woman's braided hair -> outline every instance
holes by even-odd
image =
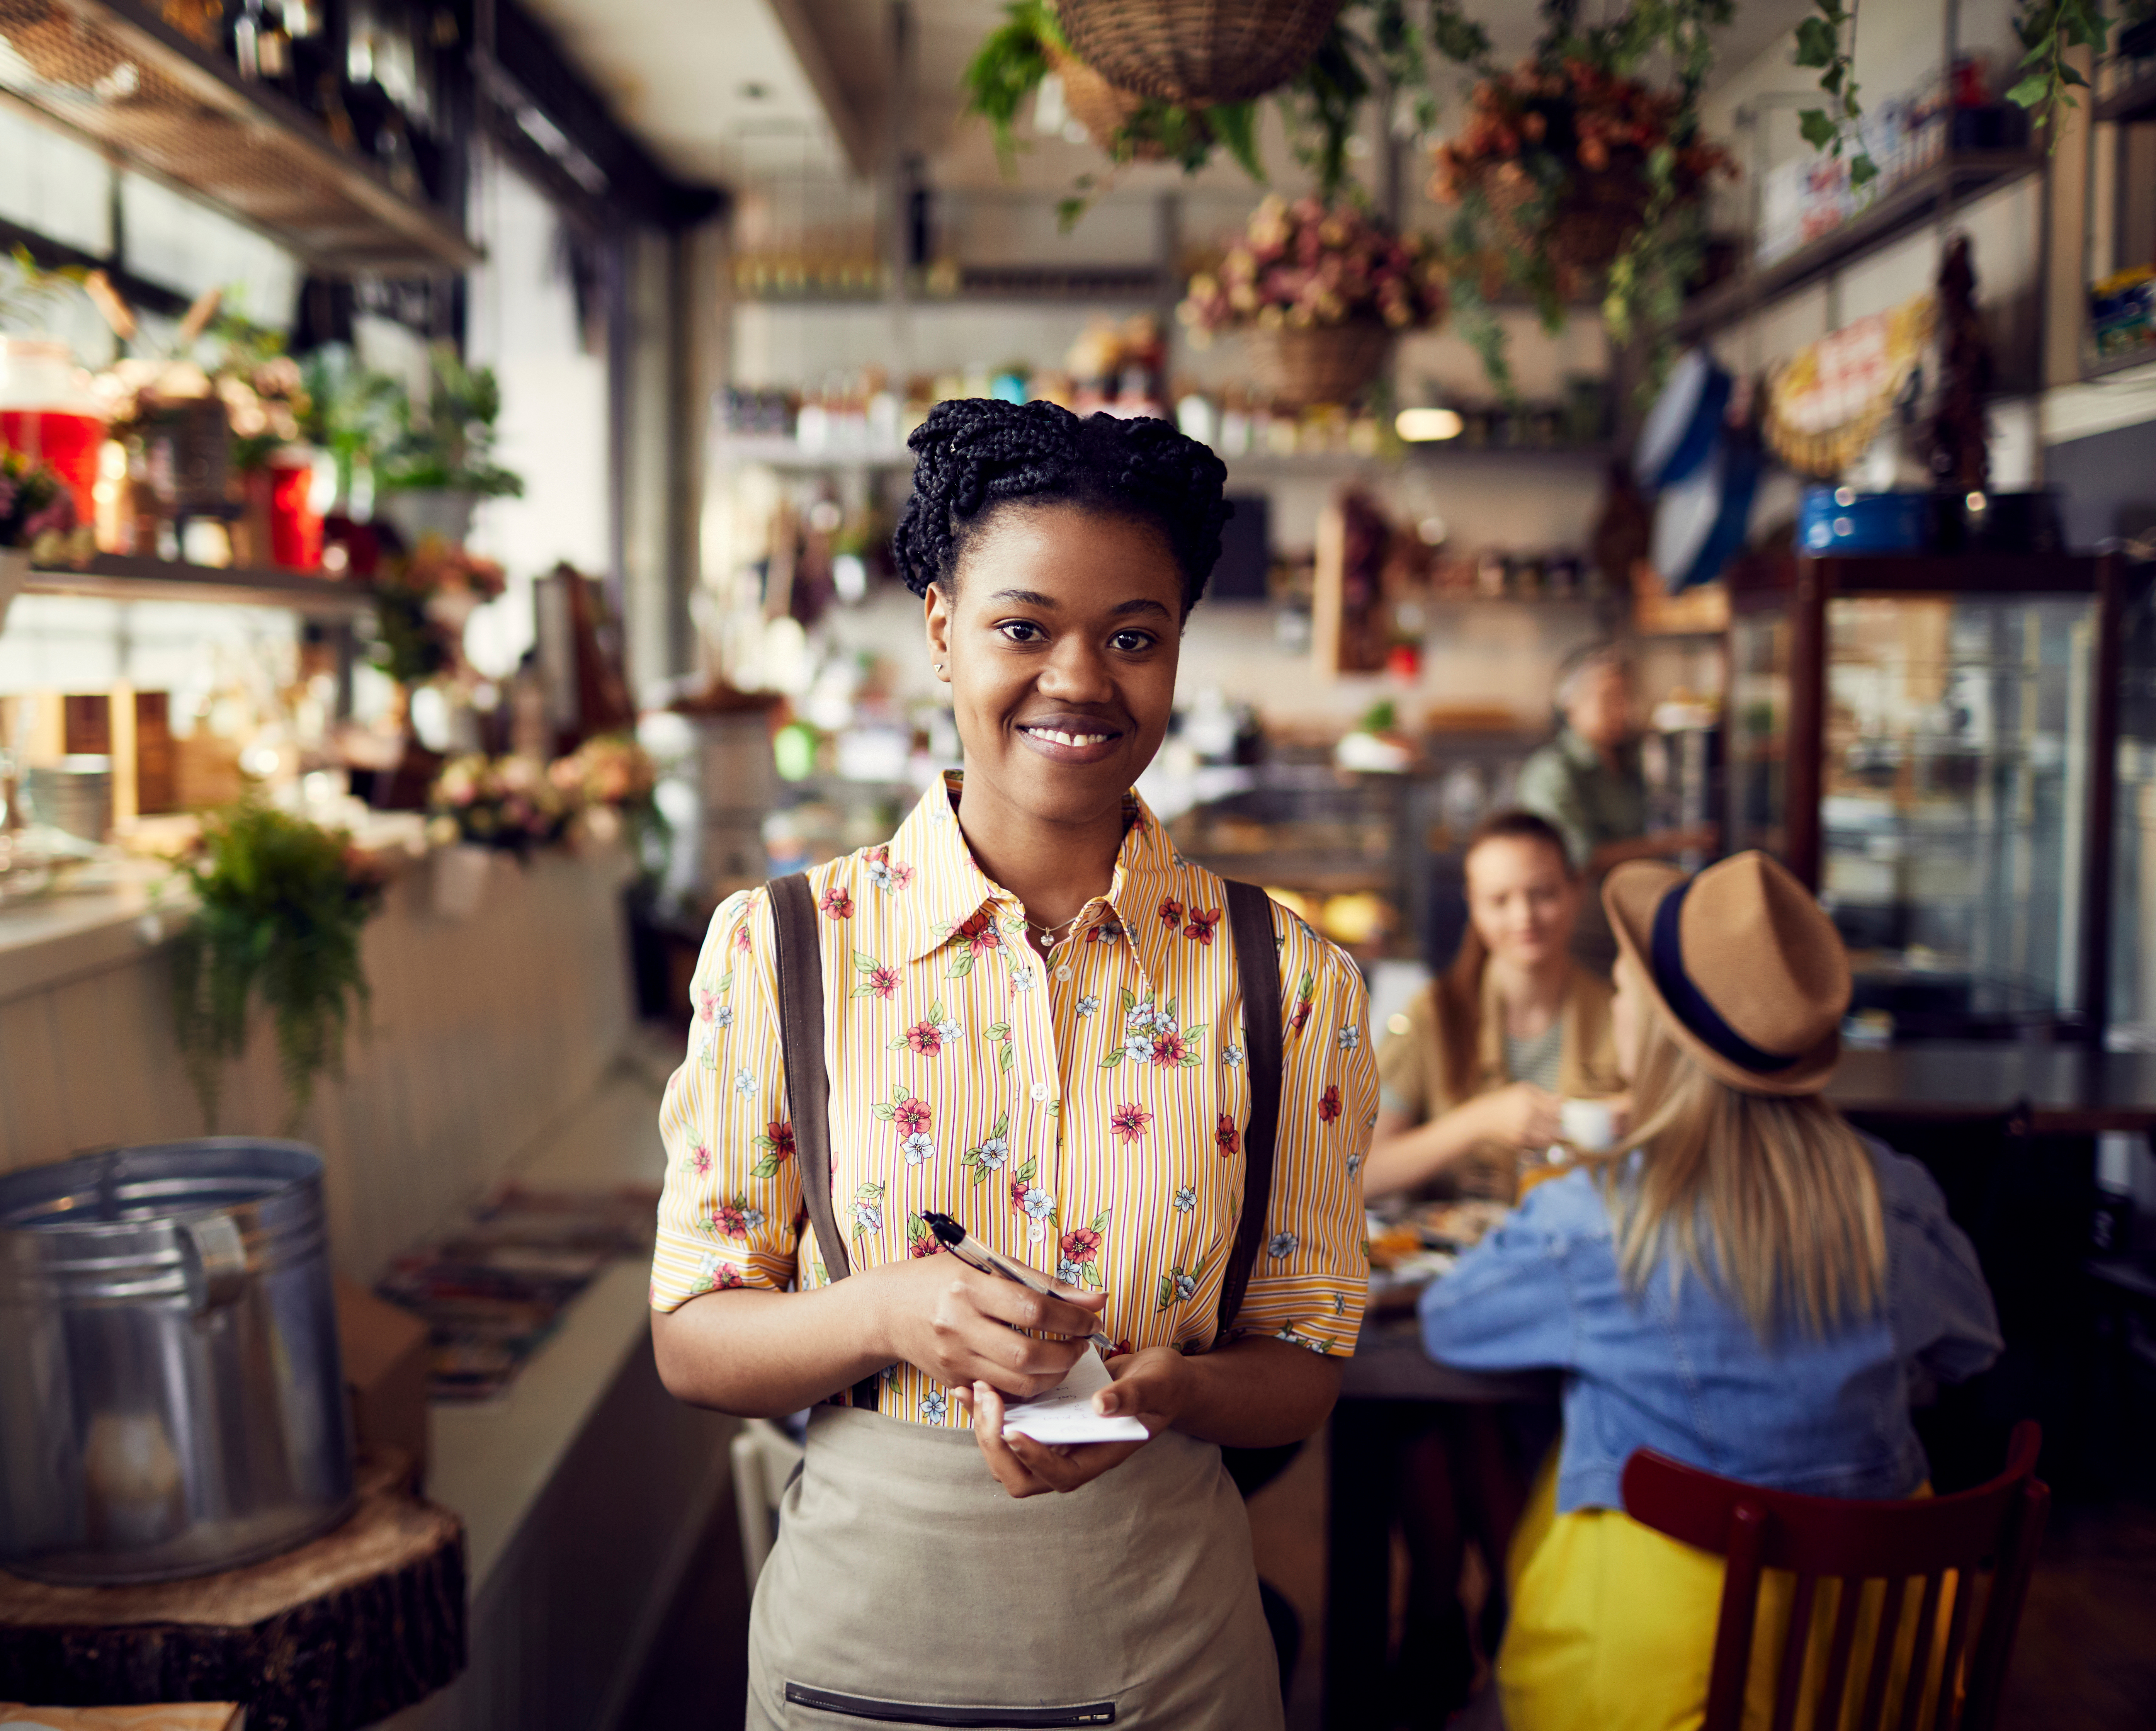
[[[913,494],[904,508],[891,543],[897,568],[912,592],[924,596],[932,583],[951,589],[964,547],[997,506],[1019,501],[1058,501],[1137,520],[1159,530],[1184,575],[1184,614],[1196,604],[1220,553],[1222,526],[1232,510],[1223,499],[1225,467],[1212,451],[1163,420],[1095,414],[1084,419],[1052,403],[971,398],[941,402],[907,442],[916,455]]]

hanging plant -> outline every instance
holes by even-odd
[[[1433,153],[1432,197],[1460,211],[1451,235],[1462,328],[1501,391],[1512,388],[1503,336],[1489,303],[1507,288],[1523,292],[1553,333],[1563,328],[1568,304],[1593,285],[1601,287],[1604,321],[1620,343],[1640,333],[1650,338],[1647,385],[1656,385],[1675,347],[1665,334],[1703,256],[1704,191],[1714,173],[1734,173],[1732,159],[1700,130],[1699,99],[1712,62],[1712,31],[1728,20],[1731,0],[1652,0],[1592,29],[1577,28],[1573,0],[1553,0],[1544,8],[1545,33],[1526,63],[1507,73],[1488,69],[1474,92],[1466,126]],[[1674,85],[1651,87],[1638,74],[1650,59],[1676,69]]]
[[[1268,393],[1286,403],[1347,403],[1378,377],[1397,333],[1439,324],[1449,303],[1445,269],[1434,244],[1420,237],[1397,235],[1360,203],[1349,200],[1329,208],[1313,198],[1289,203],[1274,196],[1261,203],[1216,271],[1194,275],[1178,316],[1202,346],[1220,331],[1245,332],[1250,370]]]
[[[257,1003],[272,1019],[289,1106],[285,1133],[296,1129],[322,1071],[340,1072],[345,1034],[369,996],[359,948],[362,929],[380,908],[386,881],[377,867],[352,848],[348,838],[250,799],[205,817],[197,857],[182,869],[198,905],[172,950],[175,1034],[208,1130],[217,1130],[225,1068],[243,1054]]]
[[[962,79],[966,112],[989,121],[1007,173],[1021,146],[1015,128],[1022,108],[1052,73],[1063,78],[1066,105],[1110,159],[1108,172],[1080,176],[1075,194],[1060,207],[1066,228],[1110,187],[1124,166],[1139,161],[1170,161],[1194,174],[1223,150],[1260,185],[1268,178],[1256,145],[1256,99],[1198,104],[1115,85],[1075,52],[1049,0],[1018,0],[1006,8],[1005,23],[986,39]],[[1321,199],[1336,203],[1348,184],[1348,147],[1367,104],[1382,85],[1398,92],[1420,129],[1434,124],[1437,110],[1432,59],[1478,64],[1490,51],[1487,33],[1459,13],[1458,0],[1429,0],[1419,8],[1404,0],[1346,0],[1298,65],[1274,94],[1296,158],[1317,176]]]

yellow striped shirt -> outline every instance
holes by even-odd
[[[1047,967],[1026,943],[1023,905],[978,869],[954,818],[955,775],[930,789],[891,840],[812,871],[821,921],[834,1205],[855,1270],[937,1251],[921,1212],[942,1210],[1004,1254],[1111,1295],[1102,1328],[1119,1344],[1209,1346],[1242,1197],[1249,1102],[1240,998],[1219,877],[1183,862],[1137,797],[1108,895],[1091,901]],[[650,1302],[665,1311],[713,1287],[825,1283],[797,1177],[776,1002],[773,921],[764,891],[732,896],[715,913],[696,972],[688,1055],[669,1083],[660,1118],[668,1158]],[[1282,1097],[1268,1228],[1236,1324],[1331,1353],[1353,1351],[1367,1287],[1359,1174],[1378,1106],[1363,985],[1353,963],[1277,905],[1273,909],[1286,1023]],[[884,1378],[881,1410],[916,1421],[958,1425],[957,1403],[914,1366],[898,1364]]]

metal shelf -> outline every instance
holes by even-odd
[[[23,588],[26,593],[80,596],[126,602],[177,602],[285,609],[320,619],[352,619],[372,613],[374,604],[371,588],[344,579],[279,570],[213,568],[131,556],[98,554],[84,568],[33,568]]]
[[[1770,265],[1745,272],[1697,295],[1680,312],[1675,327],[1678,336],[1691,340],[1723,327],[1767,302],[1815,282],[1855,259],[1903,238],[1923,225],[1943,208],[2005,187],[2039,172],[2043,157],[2025,150],[1958,151],[1899,182],[1859,214]]]
[[[59,125],[151,174],[215,205],[280,242],[321,270],[418,273],[466,270],[484,256],[442,213],[398,189],[375,166],[332,142],[313,117],[274,90],[242,80],[234,67],[181,35],[140,0],[0,0],[0,33],[13,52],[0,60],[0,89]]]

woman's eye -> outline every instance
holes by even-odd
[[[1109,641],[1120,652],[1129,654],[1141,653],[1152,646],[1157,640],[1152,633],[1138,630],[1117,632]]]
[[[1032,643],[1044,640],[1045,634],[1036,623],[1022,619],[1004,622],[996,629],[1008,639],[1014,643]]]

